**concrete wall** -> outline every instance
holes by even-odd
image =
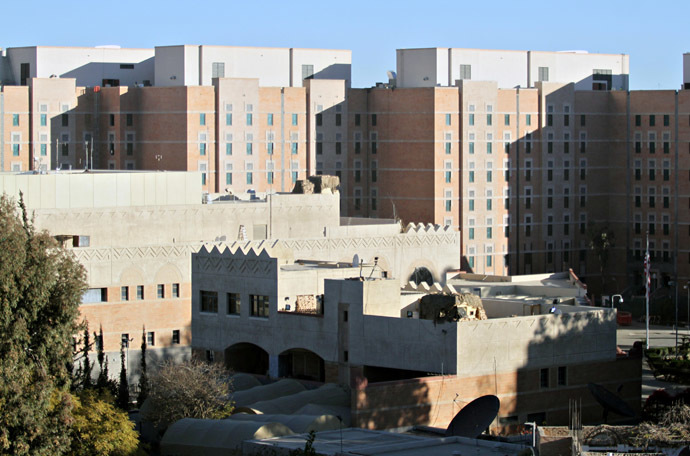
[[[163,87],[187,85],[198,85],[198,46],[189,46],[181,45],[179,46],[156,46],[155,51],[155,81],[154,85],[158,87]]]
[[[594,310],[584,313],[566,313],[559,315],[547,315],[516,317],[507,319],[464,322],[458,323],[458,336],[457,340],[458,352],[457,369],[458,375],[484,375],[493,372],[508,372],[526,368],[532,368],[610,360],[614,360],[616,353],[616,330],[615,311],[609,310]]]
[[[550,52],[530,51],[530,86],[534,86],[538,79],[539,67],[549,67],[549,82],[556,82],[563,83],[574,82],[576,90],[592,90],[592,75],[594,69],[606,69],[612,71],[613,78],[612,85],[609,89],[622,90],[628,90],[629,56],[625,54],[594,54],[574,52]]]
[[[683,84],[690,83],[690,53],[684,53],[683,56]]]
[[[47,209],[95,209],[140,206],[167,206],[197,204],[201,202],[200,180],[197,173],[52,173],[50,174],[0,174],[0,190],[17,199],[22,191],[26,205],[30,210]]]
[[[527,51],[480,50],[476,49],[463,49],[451,48],[448,56],[450,75],[449,79],[441,85],[453,86],[460,77],[460,65],[471,65],[471,80],[478,81],[496,81],[500,88],[511,88],[516,86],[527,87],[528,83]]]
[[[296,87],[302,86],[302,65],[313,65],[314,69],[313,79],[344,80],[345,87],[349,88],[351,83],[351,64],[352,54],[350,50],[337,50],[309,49],[291,48],[291,86]]]
[[[147,80],[153,83],[154,77],[153,49],[90,48],[37,46],[39,47],[15,48],[6,49],[10,60],[15,82],[20,84],[20,63],[30,63],[31,77],[48,78],[55,75],[61,78],[75,78],[77,86],[91,86],[102,85],[104,79],[118,79],[123,86],[130,86]],[[120,67],[121,63],[134,65],[134,69],[124,69]]]
[[[569,418],[569,399],[581,400],[583,423],[601,423],[602,410],[587,388],[589,382],[597,383],[612,391],[623,385],[621,392],[624,401],[636,411],[640,411],[641,377],[641,358],[625,358],[596,362],[591,362],[568,365],[565,385],[557,385],[557,368],[549,368],[550,386],[545,388],[540,386],[540,369],[527,369],[516,372],[490,374],[479,376],[438,376],[390,382],[373,383],[361,382],[352,390],[352,426],[373,429],[388,429],[416,425],[424,425],[445,428],[460,409],[478,397],[489,394],[498,396],[501,402],[497,420],[490,427],[492,432],[502,432],[505,422],[502,418],[512,417],[511,423],[522,423],[533,420],[532,414],[544,414],[546,423],[550,425],[567,425]],[[618,416],[610,415],[609,419],[614,420]]]
[[[497,81],[499,88],[533,87],[539,79],[539,67],[549,67],[549,82],[575,82],[577,90],[592,90],[592,76],[594,68],[612,70],[613,80],[611,89],[620,90],[628,90],[629,56],[622,54],[590,54],[586,52],[556,52],[495,50],[444,48],[430,48],[428,49],[397,49],[397,87],[416,87],[453,86],[460,77],[460,65],[471,65],[471,79],[478,81]]]

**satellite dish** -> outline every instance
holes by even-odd
[[[396,78],[396,72],[391,70],[386,72],[389,80],[397,79]]]
[[[588,387],[591,393],[597,401],[604,409],[604,421],[605,423],[609,412],[613,412],[619,415],[626,417],[634,418],[637,414],[632,409],[622,398],[608,390],[599,384],[589,383]]]
[[[487,395],[477,398],[468,404],[458,412],[449,425],[445,434],[447,437],[452,436],[457,436],[471,438],[477,438],[493,421],[497,416],[500,406],[500,400],[495,395]]]

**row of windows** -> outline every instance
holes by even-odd
[[[246,155],[253,155],[255,149],[253,143],[247,142],[245,145],[245,149]],[[296,142],[291,142],[290,145],[290,153],[293,155],[297,155],[299,152],[299,144]],[[229,156],[233,155],[233,143],[228,142],[225,146],[225,155]],[[266,144],[266,153],[273,156],[275,148],[274,143],[270,142]],[[202,143],[199,144],[200,150],[200,155],[206,155],[206,144]]]
[[[133,287],[129,286],[120,286],[120,301],[138,300],[151,299],[146,295],[144,285],[137,285]],[[108,288],[88,288],[82,296],[82,303],[108,302]],[[180,298],[180,287],[179,283],[173,283],[167,291],[165,284],[157,284],[156,289],[156,298],[163,299],[167,297]]]
[[[246,185],[254,185],[254,172],[246,172],[245,175]],[[274,184],[275,174],[272,170],[265,173],[266,179],[266,183],[270,184]],[[233,172],[225,172],[225,185],[233,185]],[[290,173],[292,182],[296,183],[299,177],[299,171],[291,171]],[[206,173],[202,173],[202,185],[206,185]]]
[[[246,113],[245,118],[245,126],[253,126],[254,122],[254,113]],[[225,126],[233,126],[233,113],[226,113],[225,122]],[[291,114],[291,126],[298,126],[299,114]],[[266,119],[268,126],[274,126],[274,116],[272,113],[268,113]],[[200,126],[206,126],[206,116],[205,112],[200,114],[199,122]]]
[[[250,315],[254,317],[268,318],[270,302],[269,297],[265,295],[259,295],[249,294],[249,305]],[[218,299],[218,292],[201,290],[200,293],[200,311],[206,313],[218,313],[219,306]],[[228,315],[241,315],[242,302],[240,294],[236,293],[226,293],[225,312]]]
[[[156,346],[156,337],[155,332],[146,332],[146,342],[147,346],[151,347]],[[133,340],[128,333],[121,333],[121,344],[123,348],[129,348],[130,344]],[[171,344],[180,344],[180,330],[173,330],[171,336]],[[103,341],[102,341],[99,335],[96,339],[96,348],[99,349],[102,345]]]

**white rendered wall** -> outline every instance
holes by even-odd
[[[30,78],[36,77],[37,71],[37,47],[22,47],[20,48],[7,48],[6,53],[9,63],[10,69],[13,75],[14,84],[19,85],[21,82],[21,73],[20,71],[21,63],[30,63]]]
[[[471,65],[471,80],[480,81],[497,81],[499,88],[511,88],[519,85],[523,87],[527,87],[527,51],[521,51],[485,50],[453,48],[449,50],[449,66],[451,74],[450,79],[447,85],[454,85],[456,80],[460,79],[460,65]]]
[[[128,86],[148,80],[153,83],[154,77],[153,49],[86,48],[78,47],[50,47],[41,46],[28,48],[11,48],[7,50],[11,63],[16,84],[20,84],[20,63],[30,63],[30,77],[48,78],[54,75],[63,78],[76,78],[76,86],[89,86],[102,85],[103,79],[119,79],[120,85]],[[134,64],[134,69],[121,69],[120,64]]]
[[[270,86],[285,87],[290,86],[289,72],[290,52],[289,48],[262,48],[219,46],[201,46],[200,52],[201,70],[200,85],[211,85],[212,71],[212,63],[217,62],[225,63],[225,78],[259,78],[259,86]]]
[[[629,62],[629,56],[622,54],[597,54],[566,52],[549,52],[531,51],[530,79],[532,87],[538,80],[538,67],[549,67],[549,82],[558,82],[562,83],[575,82],[575,90],[592,90],[592,77],[594,69],[607,69],[612,70],[613,82],[611,89],[620,90],[627,90],[628,86]]]
[[[397,63],[396,67],[397,75],[396,87],[433,87],[439,84],[447,85],[447,72],[439,75],[437,66],[439,59],[444,61],[447,49],[435,48],[427,49],[399,49],[396,51],[397,55]]]
[[[194,73],[188,75],[185,71],[187,66],[192,66],[189,70],[191,73],[196,67],[196,80],[190,84],[194,85],[198,84],[198,60],[196,60],[196,65],[194,65],[194,61],[195,50],[198,57],[198,46],[157,46],[155,49],[155,81],[154,85],[159,87],[178,86],[186,85],[185,83],[186,77],[193,79]]]
[[[302,81],[302,65],[313,65],[314,69],[314,79],[326,79],[345,80],[346,87],[350,88],[351,78],[351,50],[299,49],[291,49],[292,58],[291,61],[291,84],[294,88],[303,86]]]

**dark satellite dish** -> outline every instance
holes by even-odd
[[[635,413],[632,409],[622,398],[600,385],[589,382],[588,387],[591,393],[597,401],[604,409],[604,421],[606,422],[608,412],[612,412],[622,416],[633,418],[637,415]]]
[[[458,412],[449,425],[446,431],[446,436],[458,436],[470,438],[476,438],[487,428],[496,417],[498,413],[500,405],[500,401],[495,395],[487,395],[477,398],[468,404]]]

